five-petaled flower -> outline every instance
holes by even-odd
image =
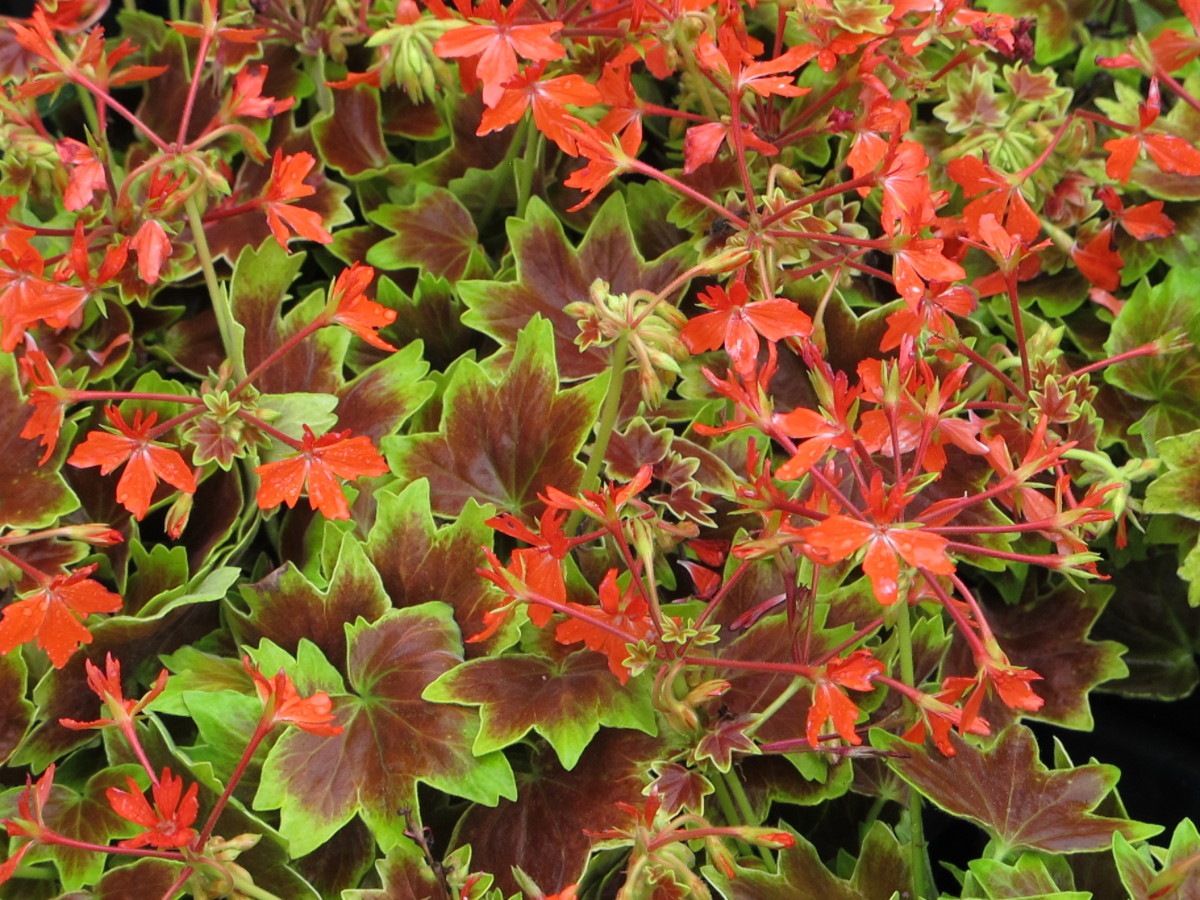
[[[261,480],[257,493],[257,502],[260,509],[270,509],[282,503],[294,508],[302,491],[307,491],[311,506],[330,519],[349,519],[349,507],[337,478],[353,480],[361,476],[380,476],[388,471],[388,465],[366,436],[350,437],[349,430],[328,433],[317,437],[308,425],[304,425],[299,454],[259,466],[255,469]]]
[[[356,262],[338,275],[332,287],[326,307],[322,315],[328,322],[341,324],[372,345],[380,349],[393,351],[398,348],[380,338],[376,330],[394,322],[397,316],[396,311],[368,298],[365,293],[373,278],[375,270],[370,266]]]
[[[334,238],[323,226],[322,216],[318,211],[291,205],[291,201],[311,196],[316,193],[316,187],[303,182],[317,161],[307,151],[285,156],[277,149],[272,162],[272,169],[262,201],[268,223],[277,242],[285,251],[290,237],[289,228],[299,236],[321,243],[330,243]]]
[[[301,697],[293,681],[281,670],[272,678],[266,678],[248,657],[243,657],[243,666],[253,680],[258,696],[264,705],[263,722],[268,729],[277,723],[292,724],[305,731],[318,736],[332,736],[343,732],[342,726],[336,723],[331,700],[327,693],[319,690],[308,697]]]
[[[757,364],[761,336],[774,343],[791,337],[807,337],[812,334],[813,322],[794,302],[779,297],[749,302],[749,291],[744,281],[733,281],[728,292],[720,286],[709,287],[701,296],[701,302],[712,311],[692,318],[681,331],[680,338],[693,354],[715,349],[723,344],[738,374],[749,378]]]
[[[32,594],[5,607],[0,625],[0,657],[22,644],[37,638],[38,646],[45,650],[55,668],[62,668],[81,643],[90,643],[93,637],[80,622],[91,614],[116,612],[122,605],[122,598],[88,577],[95,571],[97,565],[89,565],[70,574],[55,576],[44,586]]]
[[[159,478],[186,493],[195,493],[197,486],[194,473],[177,451],[153,442],[151,435],[158,414],[135,411],[132,423],[127,423],[117,406],[108,406],[104,412],[118,433],[92,431],[84,442],[77,447],[68,460],[71,465],[81,468],[99,466],[102,475],[107,475],[124,463],[126,467],[118,483],[116,499],[140,521],[146,515]]]
[[[197,836],[192,826],[198,815],[198,783],[194,783],[184,792],[182,778],[174,776],[165,766],[157,783],[151,787],[154,803],[153,808],[135,781],[127,776],[128,792],[115,788],[107,788],[106,796],[112,809],[120,816],[146,829],[142,833],[120,842],[118,846],[128,848],[152,847],[162,850],[181,848],[190,844]]]

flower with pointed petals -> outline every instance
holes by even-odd
[[[749,302],[749,291],[744,281],[734,281],[727,293],[721,286],[711,286],[701,296],[701,302],[712,311],[692,318],[681,331],[680,338],[693,354],[715,349],[723,344],[739,375],[747,379],[753,373],[757,363],[761,336],[773,343],[791,337],[808,337],[812,332],[812,321],[793,301],[777,298]]]
[[[255,469],[261,480],[257,493],[257,502],[260,509],[269,509],[286,502],[289,508],[294,507],[302,491],[307,491],[311,506],[330,519],[349,519],[349,508],[338,479],[354,480],[361,476],[378,476],[388,472],[388,466],[366,436],[350,437],[350,430],[328,433],[318,437],[305,424],[299,455],[264,464]]]
[[[322,691],[306,697],[300,697],[294,682],[281,670],[271,679],[266,678],[248,656],[243,658],[243,666],[253,680],[258,696],[264,704],[263,722],[292,724],[305,731],[318,736],[331,736],[343,732],[342,726],[335,723],[335,715],[332,711],[332,702],[328,694]]]
[[[160,695],[165,688],[168,676],[167,669],[162,669],[150,690],[139,701],[124,698],[120,662],[107,652],[104,672],[89,660],[85,661],[88,686],[103,702],[111,717],[84,722],[68,718],[59,719],[60,724],[71,730],[82,730],[116,725],[123,730],[131,729],[134,717]]]
[[[80,644],[92,642],[92,636],[80,621],[95,613],[111,613],[121,609],[122,598],[89,578],[98,566],[90,565],[71,574],[54,576],[46,585],[32,594],[5,607],[0,625],[0,657],[22,644],[36,639],[39,647],[45,650],[55,668],[62,668]]]
[[[29,401],[34,410],[20,432],[20,436],[28,439],[39,438],[44,452],[38,464],[43,465],[49,460],[54,451],[64,418],[64,410],[69,401],[69,394],[61,385],[45,354],[38,349],[29,349],[19,360],[20,367],[28,382]]]
[[[198,783],[193,783],[184,793],[182,778],[174,776],[165,766],[158,782],[152,786],[153,808],[135,781],[127,776],[128,792],[115,788],[107,788],[106,796],[112,808],[119,816],[147,829],[141,833],[120,842],[118,846],[128,848],[153,847],[162,851],[185,847],[195,839],[196,833],[192,826],[198,815]]]
[[[99,466],[102,475],[106,475],[122,464],[127,464],[117,486],[117,500],[140,521],[146,515],[159,478],[186,493],[194,493],[197,488],[194,473],[177,451],[153,442],[150,433],[157,417],[156,413],[135,412],[132,423],[127,423],[116,406],[110,406],[104,411],[117,432],[91,431],[86,440],[75,449],[67,463],[80,468]]]
[[[394,322],[397,316],[396,311],[368,298],[365,293],[373,278],[375,270],[370,266],[356,262],[339,274],[332,288],[323,315],[332,323],[341,324],[372,345],[384,350],[393,351],[398,349],[378,336],[377,330]]]
[[[486,106],[495,107],[500,100],[505,86],[518,72],[518,55],[531,61],[543,61],[564,58],[567,50],[552,37],[564,27],[560,21],[516,23],[515,19],[524,5],[524,0],[515,0],[505,11],[497,0],[483,0],[475,11],[479,19],[449,30],[439,38],[433,48],[435,54],[443,58],[478,57],[474,73],[483,86],[483,99]]]
[[[272,164],[272,169],[262,201],[270,228],[279,245],[286,250],[290,236],[288,228],[299,236],[321,243],[331,243],[334,237],[323,227],[321,214],[315,210],[290,205],[292,201],[316,194],[316,187],[303,182],[317,161],[307,151],[285,156],[277,148]]]

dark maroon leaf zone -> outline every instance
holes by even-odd
[[[486,514],[475,503],[469,503],[454,523],[437,528],[431,511],[428,482],[418,481],[408,485],[399,495],[380,491],[375,523],[364,546],[365,552],[377,571],[392,605],[400,609],[434,600],[450,603],[462,634],[468,637],[485,629],[484,614],[501,602],[499,592],[475,571],[486,563],[483,547],[490,549],[494,532],[485,524]],[[466,645],[468,655],[481,655],[492,643]]]
[[[349,177],[359,176],[384,167],[393,160],[384,141],[381,124],[380,100],[378,91],[365,87],[334,91],[333,109],[330,114],[316,121],[313,126],[313,137],[323,160]]]
[[[547,738],[555,748],[563,764],[573,768],[581,752],[602,725],[629,724],[622,715],[631,703],[627,691],[611,674],[604,656],[589,650],[576,650],[554,658],[522,654],[472,660],[451,671],[426,692],[427,699],[480,706],[481,725],[477,748],[496,749],[515,743],[532,730]],[[653,716],[646,702],[647,728],[653,728]]]
[[[643,259],[631,237],[624,201],[615,194],[602,208],[578,247],[571,246],[555,213],[538,201],[531,202],[526,218],[510,220],[508,234],[516,269],[513,282],[487,281],[464,282],[459,289],[470,310],[464,321],[510,348],[516,343],[518,334],[536,314],[553,323],[557,357],[562,377],[568,381],[595,375],[607,369],[609,350],[594,348],[581,352],[574,342],[580,331],[576,320],[564,311],[567,304],[588,299],[590,286],[598,278],[608,283],[613,294],[661,290],[682,271],[679,255],[669,255],[649,263]]]
[[[417,781],[483,802],[496,802],[498,795],[512,795],[512,776],[499,753],[476,759],[471,749],[478,730],[478,714],[472,709],[422,700],[422,692],[433,680],[461,662],[461,644],[448,605],[433,603],[389,613],[373,624],[361,621],[348,629],[347,671],[352,694],[335,697],[335,712],[344,732],[334,736],[314,735],[297,729],[286,733],[275,746],[265,765],[256,804],[260,808],[282,808],[281,832],[289,839],[293,854],[310,852],[360,811],[372,822],[393,822],[403,809],[415,809]]]
[[[506,801],[493,808],[474,806],[464,815],[457,833],[458,843],[472,845],[472,869],[494,873],[506,896],[519,888],[508,872],[517,864],[539,884],[552,891],[575,882],[583,870],[592,841],[586,831],[600,831],[623,824],[628,816],[614,805],[619,802],[634,804],[644,800],[640,792],[649,779],[649,765],[662,751],[659,741],[639,732],[624,730],[604,730],[595,738],[574,769],[566,772],[548,750],[532,755],[529,771],[518,776],[518,800]]]
[[[35,708],[26,698],[27,673],[25,663],[19,654],[8,654],[0,657],[0,762],[5,761],[13,753],[32,721]]]
[[[384,205],[373,213],[371,219],[395,234],[372,247],[366,261],[378,267],[389,270],[417,267],[430,274],[454,282],[469,274],[468,269],[473,254],[478,252],[478,235],[472,215],[449,190],[438,188],[418,191],[417,200],[405,206]]]
[[[1031,669],[1043,677],[1031,686],[1045,702],[1031,717],[1074,728],[1089,729],[1093,724],[1087,695],[1099,683],[1124,677],[1128,671],[1120,658],[1124,648],[1114,642],[1088,640],[1092,627],[1105,608],[1113,592],[1112,588],[1102,585],[1080,589],[1065,583],[1060,583],[1043,596],[1014,606],[994,602],[986,606],[987,619],[1001,646],[1013,664]],[[997,730],[1015,719],[1013,712],[991,694],[980,712]],[[974,674],[975,666],[965,642],[958,639],[947,660],[947,671]]]
[[[583,466],[575,457],[597,418],[602,383],[594,382],[560,391],[548,323],[540,320],[530,324],[517,343],[515,354],[498,380],[491,379],[482,366],[466,360],[459,365],[446,391],[440,432],[397,439],[387,457],[394,471],[405,479],[429,478],[434,513],[451,516],[459,514],[469,500],[493,503],[498,509],[533,519],[543,507],[537,495],[551,485],[571,494],[578,488]]]
[[[1049,770],[1039,761],[1034,734],[1027,728],[1016,724],[1008,728],[985,750],[968,743],[952,732],[950,740],[957,754],[949,758],[930,746],[916,747],[886,733],[872,736],[879,749],[899,751],[888,760],[894,771],[931,801],[953,815],[972,820],[982,826],[1005,848],[1027,847],[1060,854],[1101,849],[1109,847],[1116,832],[1136,841],[1151,836],[1161,829],[1130,820],[1096,815],[1093,811],[1112,790],[1119,776],[1115,767],[1095,763],[1072,768]]]
[[[5,462],[0,468],[0,522],[9,527],[36,527],[51,524],[58,515],[65,514],[79,504],[59,474],[59,467],[68,447],[60,443],[53,458],[43,466],[38,466],[45,449],[38,441],[21,437],[20,432],[33,413],[33,408],[25,404],[18,386],[15,359],[9,354],[0,352],[0,421],[6,423],[0,434],[0,458]]]
[[[357,542],[348,537],[343,542],[327,587],[321,588],[311,582],[293,564],[288,563],[257,583],[242,586],[241,592],[249,608],[248,614],[231,607],[231,613],[240,624],[244,642],[253,644],[265,637],[291,653],[295,653],[300,641],[307,638],[317,645],[334,665],[341,668],[346,657],[346,641],[345,624],[359,620],[375,621],[391,607],[379,578]]]

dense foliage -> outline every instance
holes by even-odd
[[[1169,700],[1195,689],[1200,638],[1200,309],[1200,2],[1196,0],[758,0],[453,0],[170,0],[165,10],[97,0],[39,0],[29,17],[0,20],[0,371],[0,820],[8,833],[0,896],[18,898],[765,898],[1188,898],[1200,891],[1200,838],[1194,824],[1131,820],[1104,761],[1076,764],[1026,723],[1090,730],[1095,689]],[[943,864],[923,833],[931,805],[979,830],[981,855],[964,867]]]

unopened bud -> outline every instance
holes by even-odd
[[[180,493],[167,512],[166,521],[166,531],[172,540],[177,540],[187,525],[194,502],[194,495],[190,493]]]

